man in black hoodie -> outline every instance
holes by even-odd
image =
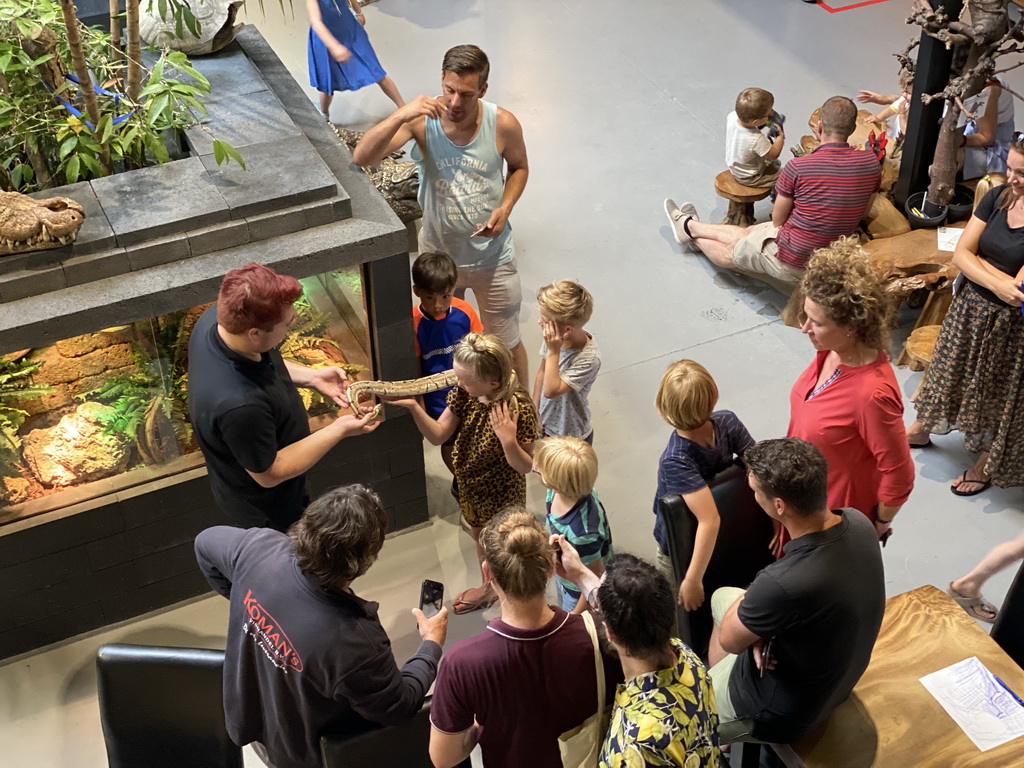
[[[276,768],[318,768],[320,764],[319,736],[337,725],[363,719],[388,726],[414,717],[435,677],[447,631],[447,608],[430,619],[414,609],[422,642],[417,651],[400,669],[396,664],[387,634],[377,616],[377,604],[360,599],[351,590],[352,581],[366,572],[382,549],[387,523],[386,514],[376,493],[362,485],[335,488],[311,503],[288,534],[269,529],[244,529],[221,526],[202,531],[194,542],[198,563],[212,587],[230,600],[224,676],[224,704],[228,734],[240,747],[250,743],[263,760]]]

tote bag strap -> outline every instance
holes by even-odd
[[[590,611],[584,611],[582,615],[585,626],[593,644],[598,697],[598,713],[603,712],[605,705],[606,690],[604,665],[599,642],[593,617]]]

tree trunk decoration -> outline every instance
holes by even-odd
[[[139,29],[139,0],[126,0],[126,17],[127,39],[126,55],[127,59],[127,75],[126,94],[133,103],[137,103],[141,86],[142,71],[141,66],[141,47]]]
[[[99,126],[100,113],[97,99],[83,50],[75,8],[72,0],[60,0],[65,26],[67,31],[69,48],[73,64],[79,80],[79,86],[81,90],[86,111],[93,126]],[[101,144],[102,150],[100,160],[103,175],[111,175],[112,167],[109,147],[105,144]],[[94,133],[95,137],[99,143],[100,137]]]
[[[927,104],[936,99],[944,100],[947,107],[929,173],[931,181],[927,191],[927,203],[945,206],[953,196],[963,130],[956,126],[964,110],[964,101],[982,90],[988,80],[997,74],[1020,66],[1024,61],[1001,70],[996,70],[996,60],[1003,55],[1024,53],[1024,17],[1010,27],[1007,10],[1007,0],[968,0],[966,6],[970,13],[971,23],[949,18],[943,5],[933,10],[927,0],[916,0],[908,23],[917,24],[927,34],[955,50],[949,83],[942,92],[922,95],[922,101]],[[914,69],[908,53],[917,45],[915,41],[898,57],[906,70]]]

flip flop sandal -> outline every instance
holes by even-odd
[[[926,442],[917,444],[908,442],[909,447],[912,449],[923,449],[932,447],[935,445],[929,437]]]
[[[957,479],[956,484],[950,486],[951,492],[955,495],[965,497],[973,496],[981,493],[989,488],[992,482],[991,478],[984,481],[978,480],[972,480],[967,477],[967,470]],[[982,486],[973,491],[963,491],[959,489],[957,484],[962,484],[965,483],[970,483]]]
[[[998,613],[998,609],[991,603],[985,600],[983,596],[975,597],[967,597],[955,592],[951,581],[946,590],[950,597],[968,613],[971,617],[990,624],[994,623]],[[976,610],[979,608],[983,609],[993,614],[992,618]]]
[[[471,590],[467,589],[457,595],[453,603],[453,613],[459,615],[488,608],[496,602],[498,598],[496,594],[490,595],[477,601],[464,601],[464,595]]]

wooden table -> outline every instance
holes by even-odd
[[[974,656],[1018,694],[1024,693],[1024,672],[946,593],[927,585],[888,599],[883,622],[868,668],[847,701],[838,707],[823,727],[793,747],[809,768],[967,768],[1024,766],[1024,736],[982,754],[918,680],[922,676]]]

